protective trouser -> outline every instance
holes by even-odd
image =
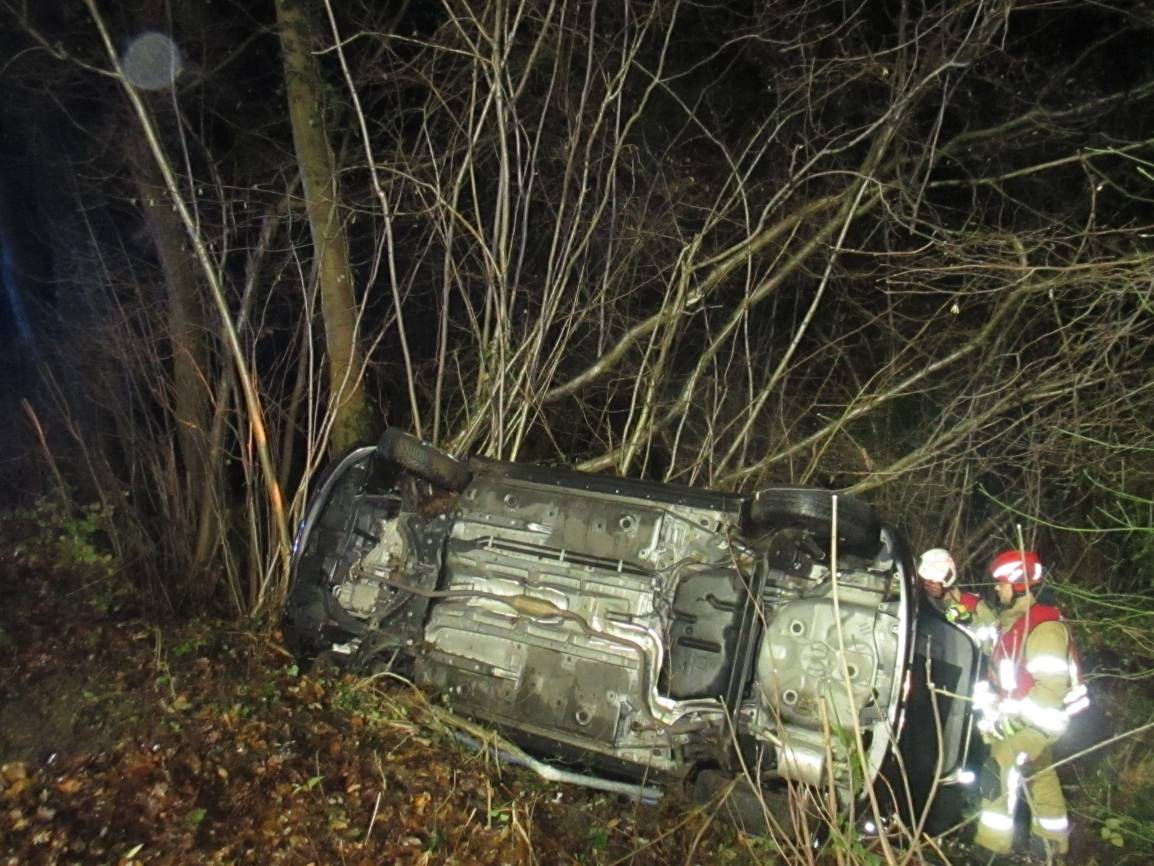
[[[1014,814],[1020,802],[1028,802],[1032,813],[1032,833],[1043,840],[1051,852],[1064,855],[1068,849],[1069,825],[1064,798],[1057,773],[1052,767],[1051,746],[1053,739],[1033,728],[1024,728],[1005,738],[992,741],[987,765],[983,772],[982,792],[983,798],[975,844],[997,854],[1008,853],[1012,848],[1014,833]]]

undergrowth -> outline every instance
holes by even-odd
[[[945,863],[954,849],[938,854],[930,843],[898,848],[891,859],[848,827],[832,835],[824,850],[801,852],[784,838],[744,835],[721,820],[717,802],[691,808],[677,793],[659,807],[643,807],[600,794],[541,782],[526,770],[501,766],[461,745],[439,706],[394,677],[359,678],[335,671],[303,671],[272,635],[221,621],[161,622],[122,602],[128,586],[105,533],[110,514],[98,507],[71,509],[46,501],[0,514],[0,579],[11,602],[0,616],[0,714],[23,702],[29,731],[45,742],[18,755],[0,754],[5,774],[0,789],[7,813],[0,848],[17,852],[15,863],[342,862],[641,864],[648,863],[797,864]],[[1093,703],[1062,743],[1062,774],[1074,824],[1072,863],[1134,866],[1154,862],[1154,665],[1154,602],[1142,595],[1100,593],[1060,586],[1087,658]],[[156,819],[145,824],[114,806],[131,802]],[[85,813],[107,814],[102,824],[82,818]]]

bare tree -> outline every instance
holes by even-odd
[[[1031,100],[1013,100],[994,72],[1014,50],[1015,8],[1009,4],[938,5],[879,22],[865,6],[845,19],[814,3],[744,18],[672,2],[615,10],[576,2],[447,4],[436,30],[418,37],[366,27],[351,41],[334,28],[332,45],[347,70],[371,55],[390,86],[347,80],[367,130],[367,158],[402,209],[378,218],[406,222],[406,244],[386,239],[387,256],[410,261],[408,307],[431,303],[415,287],[437,284],[438,349],[411,386],[427,397],[436,435],[501,456],[577,457],[581,467],[750,487],[773,481],[834,484],[888,499],[910,516],[945,511],[936,532],[965,532],[976,547],[992,527],[960,517],[980,484],[1013,490],[1015,500],[1036,495],[1039,471],[1061,471],[1058,453],[1038,464],[1043,436],[1059,419],[1093,427],[1111,422],[1121,401],[1146,401],[1135,350],[1147,338],[1145,256],[1124,250],[1135,229],[1097,226],[1096,196],[1146,139],[1086,150],[1087,130],[1128,101],[1150,98],[1146,82],[1112,95],[1097,89],[1052,109],[1042,81]],[[1054,182],[1074,190],[1061,207],[1052,207],[1040,189]],[[735,70],[757,69],[755,93],[733,88]],[[984,104],[989,125],[977,126],[967,113]],[[711,39],[706,21],[729,28]]]
[[[362,352],[358,344],[359,320],[343,212],[340,207],[340,187],[338,171],[328,138],[327,115],[338,109],[326,105],[324,85],[312,51],[313,31],[309,16],[309,4],[295,0],[278,0],[276,6],[286,91],[296,156],[300,169],[314,253],[313,260],[325,329],[325,347],[328,357],[330,398],[335,408],[331,437],[334,448],[341,449],[364,439],[371,432],[362,384],[363,368]]]
[[[277,595],[277,555],[308,486],[283,505],[286,523],[277,529],[277,490],[313,473],[326,449],[371,432],[366,411],[463,450],[737,488],[787,482],[851,488],[880,502],[922,542],[946,540],[978,557],[1012,522],[1004,507],[1056,518],[1095,501],[1078,471],[1101,442],[1148,437],[1150,328],[1148,158],[1152,133],[1142,119],[1154,89],[1144,70],[1109,67],[1117,39],[1139,38],[1142,21],[1103,9],[1108,36],[1061,61],[1047,55],[1065,11],[1042,4],[968,2],[887,9],[816,4],[598,4],[582,0],[458,2],[385,12],[320,1],[279,4],[276,31],[291,118],[243,141],[267,171],[241,170],[186,121],[197,100],[226,89],[225,77],[206,67],[203,94],[174,90],[179,135],[160,134],[152,151],[169,162],[165,200],[195,206],[181,224],[196,259],[208,356],[194,363],[203,407],[171,403],[192,381],[138,379],[140,405],[163,397],[183,417],[205,411],[211,465],[242,469],[220,505],[221,526],[245,526],[242,546],[219,551],[238,573],[237,607],[259,606]],[[102,289],[122,304],[107,326],[144,333],[148,350],[127,351],[136,370],[201,327],[144,317],[123,292],[129,257],[118,258],[94,230],[91,245],[110,266]],[[115,69],[96,51],[62,56],[51,38],[32,42],[91,80]],[[163,431],[131,427],[160,473],[180,432],[167,418]],[[172,505],[196,487],[165,468]],[[213,538],[202,493],[191,524]],[[160,269],[167,290],[185,267]],[[221,127],[242,136],[246,124],[231,116]],[[265,158],[277,151],[294,155],[295,166]],[[292,184],[300,176],[304,220]]]

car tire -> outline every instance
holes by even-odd
[[[354,446],[334,460],[318,477],[293,545],[290,580],[285,607],[283,624],[286,641],[295,654],[307,659],[330,643],[322,639],[322,631],[331,620],[331,589],[326,579],[338,565],[341,550],[348,528],[346,524],[353,502],[368,478],[374,452],[373,446]]]
[[[834,514],[834,498],[836,494],[838,542],[850,552],[874,553],[880,544],[881,522],[870,506],[854,497],[822,489],[791,487],[776,487],[758,491],[747,500],[745,514],[748,529],[755,531],[789,527],[811,530],[819,537],[828,540]]]
[[[463,490],[472,479],[472,474],[465,464],[443,451],[397,428],[389,427],[385,432],[377,446],[378,453],[384,458],[392,461],[408,472],[438,487],[455,492]]]

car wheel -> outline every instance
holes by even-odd
[[[347,526],[355,498],[361,491],[368,477],[374,450],[373,446],[359,446],[351,449],[333,461],[318,480],[293,545],[290,585],[284,612],[285,638],[296,654],[308,658],[332,642],[323,639],[322,632],[335,619],[351,632],[364,627],[345,616],[332,599],[331,580],[341,566],[342,550],[346,546]]]
[[[394,462],[413,475],[449,491],[459,492],[469,484],[472,474],[465,464],[443,451],[397,428],[389,427],[385,432],[377,446],[378,453],[383,457]]]
[[[793,527],[813,531],[819,538],[828,539],[836,500],[838,535],[838,543],[852,552],[874,553],[880,543],[881,522],[870,506],[851,496],[821,489],[790,487],[777,487],[759,491],[747,500],[745,517],[749,529],[755,531],[773,528]]]

